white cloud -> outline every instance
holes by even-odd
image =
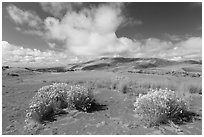
[[[178,47],[172,51],[169,51],[170,55],[173,56],[180,56],[187,59],[194,58],[201,58],[202,56],[202,38],[200,37],[192,37],[188,38],[188,39],[175,44],[175,47]]]
[[[147,39],[142,42],[141,41],[137,42],[137,45],[134,41],[134,48],[137,47],[136,50],[131,50],[133,51],[131,55],[135,57],[154,57],[161,58],[178,60],[183,59],[201,59],[202,55],[202,38],[200,37],[191,37],[186,40],[183,40],[179,42],[174,43],[166,41],[162,41],[158,39],[153,38],[151,39]]]
[[[2,41],[2,57],[3,65],[15,65],[17,64],[21,66],[42,66],[46,65],[47,66],[58,65],[62,65],[60,64],[66,65],[66,63],[69,63],[73,61],[76,57],[72,56],[69,56],[61,52],[57,52],[52,50],[42,51],[36,49],[24,48],[20,46],[13,45],[9,43],[6,41]]]
[[[44,2],[40,3],[40,4],[43,10],[49,13],[50,13],[56,17],[61,17],[68,11],[72,11],[73,9],[77,7],[81,7],[83,3],[77,2],[73,2],[69,3],[65,2]]]
[[[55,48],[56,44],[55,43],[51,43],[49,42],[48,44],[50,48]]]
[[[79,12],[74,12],[76,11],[69,12],[60,20],[53,17],[49,17],[45,20],[45,24],[47,31],[47,36],[54,39],[62,40],[66,42],[65,46],[68,52],[70,52],[78,56],[84,56],[88,57],[93,58],[101,56],[114,56],[137,57],[155,57],[171,59],[172,58],[176,58],[181,56],[186,59],[187,55],[194,54],[194,56],[200,57],[201,55],[201,47],[201,37],[189,37],[184,36],[185,39],[181,38],[181,36],[173,35],[167,35],[174,43],[168,41],[164,41],[156,38],[152,38],[141,40],[133,40],[128,38],[122,37],[118,38],[115,33],[119,26],[123,23],[126,18],[122,15],[121,10],[121,5],[107,4],[105,5],[101,5],[97,8],[95,7],[91,9],[84,9]]]
[[[51,17],[46,18],[45,24],[47,31],[47,36],[54,39],[62,40],[66,41],[67,50],[77,55],[88,56],[100,56],[100,55],[116,53],[123,52],[126,50],[128,50],[121,41],[122,40],[118,39],[115,33],[117,29],[123,20],[121,13],[120,5],[110,4],[108,5],[102,5],[97,8],[88,9],[84,9],[79,12],[69,12],[65,15],[61,21],[55,18]]]
[[[7,7],[7,10],[10,16],[15,23],[23,25],[24,24],[26,24],[30,26],[30,27],[37,28],[42,24],[42,20],[35,14],[29,11],[25,11],[20,9],[13,5],[11,5]]]

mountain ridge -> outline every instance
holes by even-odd
[[[106,69],[123,66],[134,66],[134,68],[143,69],[149,68],[160,67],[168,66],[180,64],[202,64],[202,61],[188,60],[180,61],[176,61],[164,59],[158,58],[131,58],[117,57],[111,58],[113,57],[104,57],[97,59],[88,61],[86,62],[71,64],[67,65],[66,68],[68,70],[73,70],[71,71],[78,70],[95,70]]]

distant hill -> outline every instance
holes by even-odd
[[[82,70],[86,71],[97,70],[109,70],[113,71],[126,70],[140,70],[153,69],[165,67],[168,68],[173,67],[175,70],[175,67],[180,68],[184,71],[189,72],[202,72],[200,65],[202,65],[202,60],[198,61],[192,60],[179,61],[175,61],[157,58],[131,58],[117,57],[113,58],[107,57],[96,59],[81,63],[69,64],[68,64],[64,66],[57,67],[41,68],[25,68],[20,71],[29,71],[48,72],[60,72],[75,71]],[[8,70],[12,70],[15,68],[11,68],[8,66],[2,66],[2,70],[4,71]],[[179,65],[181,67],[176,67]],[[195,66],[192,65],[197,65]]]
[[[201,61],[188,60],[184,61],[175,61],[163,59],[155,58],[128,58],[120,57],[112,58],[104,57],[106,58],[102,58],[81,63],[68,65],[66,68],[66,70],[70,71],[79,70],[96,70],[111,69],[118,68],[116,69],[125,68],[144,69],[150,68],[161,67],[169,66],[173,65],[184,64],[202,64]]]
[[[181,62],[184,62],[182,63],[193,64],[202,64],[202,60],[198,61],[192,60],[186,60]]]

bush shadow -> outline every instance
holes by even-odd
[[[185,124],[193,122],[194,120],[198,120],[198,118],[200,115],[194,112],[190,111],[183,111],[183,113],[177,115],[169,119],[170,120],[175,124],[180,125],[185,125]]]

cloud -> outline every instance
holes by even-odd
[[[16,27],[14,28],[18,31],[19,31],[23,30],[19,27]]]
[[[115,33],[119,26],[124,22],[126,18],[122,14],[121,9],[121,5],[108,4],[104,4],[96,8],[88,9],[84,9],[79,12],[71,11],[73,12],[67,12],[65,16],[60,20],[53,17],[49,17],[45,19],[45,24],[47,31],[46,35],[52,39],[56,39],[61,40],[66,42],[65,46],[68,52],[70,52],[78,56],[84,56],[92,58],[103,56],[114,56],[137,57],[155,57],[171,59],[177,56],[187,57],[187,55],[191,54],[195,54],[195,56],[201,56],[201,53],[196,51],[201,50],[201,37],[190,37],[174,35],[167,35],[170,40],[166,41],[155,38],[150,38],[142,40],[132,39],[134,40],[124,37],[118,38]],[[195,49],[195,45],[198,47]],[[175,50],[176,46],[178,48]]]
[[[21,32],[25,34],[34,35],[40,36],[41,38],[45,38],[45,35],[43,31],[42,30],[30,29],[26,29],[18,27],[15,27],[15,30]]]
[[[180,57],[188,59],[193,58],[201,58],[202,56],[202,38],[200,37],[191,37],[187,39],[188,40],[182,41],[180,42],[175,44],[175,49],[174,47],[173,51],[169,51],[171,54],[171,56],[182,56]]]
[[[118,29],[128,18],[123,15],[122,11],[123,5],[119,3],[112,3],[100,4],[97,6],[83,8],[77,11],[73,9],[72,5],[70,9],[67,5],[64,8],[62,3],[48,3],[49,6],[43,9],[48,12],[54,12],[51,14],[56,14],[55,17],[47,17],[43,22],[43,30],[24,30],[25,33],[29,34],[33,34],[41,36],[47,40],[50,47],[51,48],[57,49],[59,46],[52,43],[56,40],[64,44],[65,51],[59,52],[49,50],[44,52],[38,50],[26,49],[13,45],[4,43],[4,45],[8,45],[5,49],[5,55],[3,53],[4,61],[15,61],[19,60],[21,62],[36,62],[40,63],[45,62],[49,63],[54,62],[65,62],[70,63],[75,61],[92,59],[104,56],[114,57],[118,56],[129,57],[154,57],[177,60],[181,59],[200,58],[202,57],[202,38],[198,37],[174,35],[166,34],[167,40],[163,40],[155,38],[151,38],[140,40],[134,39],[130,39],[126,37],[117,37],[116,32]],[[20,17],[23,18],[22,23],[28,23],[26,17]],[[63,16],[61,13],[65,8],[67,12]],[[46,7],[47,2],[43,5],[41,2],[42,7],[44,6]],[[23,11],[23,13],[30,13],[29,11]],[[135,23],[136,24],[141,24],[143,21]],[[33,53],[29,57],[27,53]],[[130,21],[134,24],[134,20]],[[54,9],[59,10],[55,12]],[[8,48],[12,46],[11,50]],[[50,6],[53,8],[48,8]],[[55,7],[60,7],[58,9]]]
[[[122,22],[123,21],[123,17],[121,13],[120,5],[111,4],[107,5],[101,5],[97,8],[88,9],[84,9],[79,12],[67,12],[65,16],[60,20],[53,17],[49,17],[45,19],[45,24],[47,32],[47,36],[53,39],[56,39],[66,41],[66,45],[67,50],[77,55],[88,56],[100,56],[100,55],[116,53],[123,52],[126,50],[126,46],[122,42],[120,39],[118,39],[115,33],[117,29]]]
[[[131,17],[124,17],[124,20],[122,24],[121,23],[121,27],[130,26],[135,26],[142,25],[143,24],[142,20],[130,18]]]
[[[44,11],[49,13],[56,17],[62,17],[67,11],[71,11],[78,7],[80,7],[84,4],[80,2],[73,2],[69,3],[65,2],[43,2],[39,4],[41,5],[41,6]]]
[[[131,49],[133,51],[131,56],[138,57],[153,57],[160,58],[177,60],[186,59],[201,59],[202,57],[202,38],[200,37],[191,37],[184,40],[174,43],[167,41],[162,41],[159,39],[152,38],[143,40],[143,42],[140,41],[136,44],[134,41],[134,48],[137,47],[136,50]]]
[[[18,65],[25,66],[36,66],[36,65],[40,67],[41,66],[48,65],[46,66],[59,65],[66,65],[66,63],[69,63],[73,61],[73,60],[77,58],[74,56],[69,56],[61,52],[57,52],[52,50],[42,51],[36,49],[24,48],[22,46],[18,46],[11,44],[6,41],[2,41],[2,57],[3,65],[16,65],[16,62]]]
[[[164,36],[171,41],[178,42],[176,41],[180,41],[184,39],[182,36],[178,35],[176,35],[165,33]]]
[[[43,31],[39,30],[24,30],[20,29],[22,30],[18,30],[21,31],[26,34],[32,35],[36,35],[41,37],[44,38],[44,34],[45,35]]]
[[[48,44],[50,48],[55,48],[56,44],[55,43],[51,43],[49,42]]]
[[[11,5],[7,7],[7,10],[12,20],[16,23],[22,25],[26,24],[31,27],[36,28],[37,28],[41,25],[42,25],[43,22],[40,17],[39,18],[36,14],[29,11],[25,11],[20,9],[13,5]]]
[[[7,8],[7,11],[13,21],[17,24],[21,25],[21,27],[18,26],[14,28],[17,29],[15,30],[22,32],[26,34],[33,35],[37,35],[43,38],[44,38],[44,30],[43,30],[45,26],[44,27],[44,23],[42,19],[37,15],[33,12],[29,11],[27,11],[20,9],[17,7],[13,5],[9,5]],[[27,26],[28,24],[29,28],[25,27],[26,24]]]
[[[165,38],[170,41],[174,42],[178,42],[186,40],[194,36],[190,35],[192,34],[179,35],[173,34],[165,33],[163,34],[164,38]]]

